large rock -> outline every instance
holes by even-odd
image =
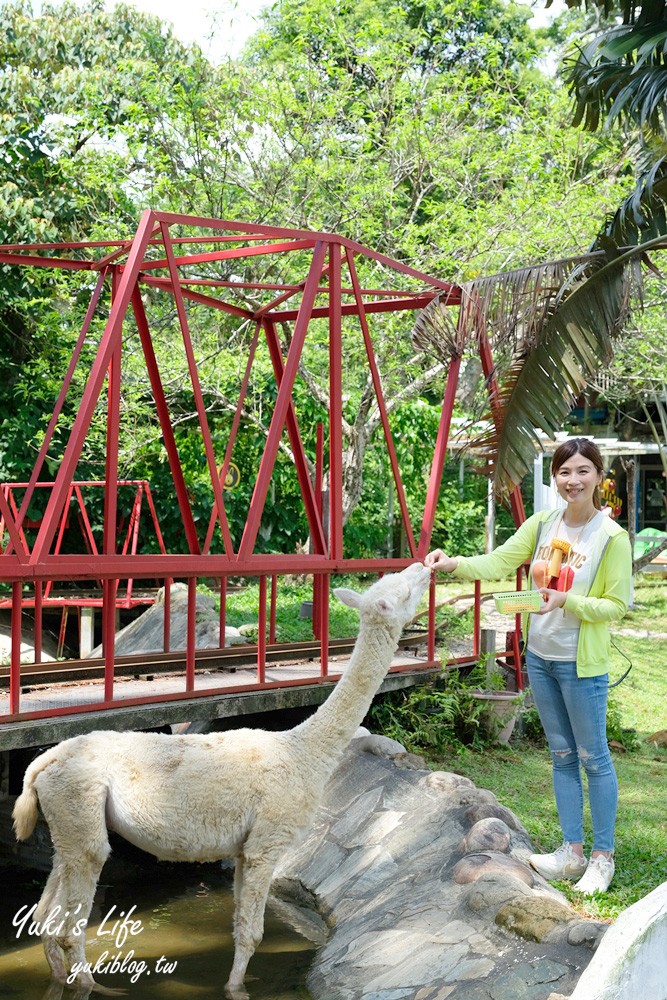
[[[127,626],[115,635],[115,655],[127,655],[162,651],[164,647],[164,588],[160,588],[154,604]],[[219,614],[215,607],[215,600],[208,594],[196,593],[195,631],[195,648],[219,648],[220,629]],[[182,583],[174,583],[170,590],[170,649],[174,651],[186,648],[187,630],[188,586]],[[225,627],[225,646],[245,644],[247,641],[236,628]],[[101,644],[90,653],[90,657],[102,656]]]
[[[533,897],[509,901],[496,914],[496,923],[531,941],[543,941],[563,924],[576,920],[575,915],[569,906],[549,898]]]
[[[276,874],[282,899],[293,884],[296,898],[305,890],[314,897],[330,928],[328,940],[318,951],[307,982],[314,1000],[545,1000],[553,992],[571,993],[602,931],[597,923],[580,920],[563,897],[528,868],[527,859],[533,848],[517,816],[498,804],[494,796],[460,775],[429,771],[420,759],[411,759],[409,768],[400,766],[406,756],[401,748],[370,739],[361,731],[334,774],[310,834],[284,860]],[[540,935],[527,933],[517,916],[523,907],[540,926]],[[502,927],[495,919],[501,910],[515,916]],[[578,928],[569,941],[568,929]],[[457,880],[464,871],[472,877]]]

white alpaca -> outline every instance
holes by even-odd
[[[236,857],[234,934],[235,954],[227,988],[230,993],[241,989],[249,960],[263,937],[264,911],[274,867],[300,831],[310,824],[327,782],[363,718],[393,658],[402,628],[412,618],[429,582],[430,571],[417,562],[400,573],[384,576],[363,594],[342,588],[334,591],[339,599],[360,612],[359,634],[347,669],[327,701],[305,723],[283,733],[244,729],[206,735],[171,736],[162,734],[98,732],[69,739],[40,755],[27,769],[22,792],[13,812],[16,837],[24,841],[35,828],[38,802],[49,826],[54,848],[53,868],[33,919],[42,925],[56,909],[62,927],[45,926],[41,936],[54,979],[64,983],[75,963],[85,963],[85,934],[81,933],[82,920],[88,920],[99,875],[110,850],[107,832],[108,828],[161,860],[200,862]],[[96,986],[89,972],[78,972],[76,984],[89,989]]]

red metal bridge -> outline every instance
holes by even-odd
[[[461,356],[451,357],[423,514],[417,526],[410,518],[374,348],[372,323],[377,314],[421,311],[439,294],[444,308],[461,304],[461,289],[345,238],[332,234],[180,215],[146,210],[132,240],[0,246],[0,264],[88,272],[96,279],[85,319],[29,481],[0,488],[0,588],[5,590],[3,605],[11,610],[11,642],[6,703],[0,710],[0,741],[7,725],[164,702],[187,703],[234,693],[325,682],[330,675],[329,591],[332,574],[391,572],[424,557],[429,548],[447,448]],[[343,548],[343,322],[347,316],[357,323],[375,395],[409,556],[403,559],[349,559]],[[124,363],[123,322],[132,315],[141,347],[147,389],[153,398],[180,519],[185,552],[166,552],[146,482],[129,481],[138,491],[134,516],[119,535],[119,490],[129,483],[119,478],[119,431],[121,420],[121,381]],[[58,587],[76,582],[77,588],[100,588],[96,602],[102,613],[102,687],[91,687],[89,697],[40,708],[21,697],[41,658],[41,624],[45,606],[57,599]],[[151,580],[165,587],[163,655],[170,655],[170,588],[175,579],[188,582],[187,638],[175,690],[139,694],[121,685],[115,646],[117,608],[132,595],[133,581]],[[171,297],[180,324],[189,389],[194,400],[212,498],[207,530],[198,531],[177,445],[145,300],[159,293]],[[255,676],[241,686],[216,676],[202,686],[195,632],[197,580],[217,581],[220,589],[220,651],[224,645],[227,585],[230,578],[259,579],[258,633]],[[188,316],[190,302],[234,316],[253,327],[225,454],[215,452]],[[261,340],[267,347],[275,381],[275,402],[240,541],[233,544],[223,487],[229,474],[253,366]],[[307,574],[313,578],[313,630],[318,646],[318,668],[296,678],[273,678],[267,669],[275,644],[276,587],[284,574]],[[258,553],[255,547],[283,434],[287,435],[312,543],[309,553]],[[328,422],[317,426],[315,456],[308,455],[293,393],[309,329],[316,323],[325,326],[328,355]],[[98,546],[88,526],[77,468],[97,405],[105,407],[106,421],[103,529]],[[303,266],[303,280],[292,284],[209,276],[217,264],[244,261],[259,255],[290,255]],[[92,341],[95,353],[54,480],[44,483],[45,461],[84,350]],[[144,554],[136,549],[137,502],[147,501],[160,542],[158,553]],[[62,552],[62,528],[72,503],[76,501],[87,544],[84,553]],[[480,355],[496,420],[499,408],[489,345],[482,331],[479,337]],[[21,637],[27,608],[34,612],[35,663],[21,663]],[[435,590],[432,586],[423,670],[435,667]],[[381,268],[388,278],[382,287],[363,288],[358,273],[359,261]],[[99,322],[102,293],[110,285],[110,306],[101,334],[91,335],[93,319]],[[29,518],[30,504],[39,490],[47,491],[39,518]],[[266,299],[258,309],[239,304],[241,291]],[[292,323],[289,348],[283,353],[278,329]],[[322,482],[327,470],[330,501],[323,514]],[[517,491],[511,501],[515,521],[524,517]],[[476,652],[479,639],[479,599],[477,603]],[[215,537],[222,552],[212,552]]]

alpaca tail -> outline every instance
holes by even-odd
[[[30,764],[25,773],[22,792],[16,801],[13,812],[14,829],[16,837],[20,842],[29,838],[35,827],[38,816],[38,795],[33,783],[41,771],[53,761],[57,747],[54,747],[39,756]]]
[[[22,792],[15,804],[13,812],[14,829],[17,840],[23,841],[29,838],[35,827],[38,815],[38,797],[34,786],[26,781]]]

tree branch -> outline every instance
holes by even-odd
[[[638,572],[650,563],[662,553],[662,552],[667,550],[667,537],[648,550],[645,554],[638,558],[633,560],[633,575]]]
[[[420,376],[397,392],[393,398],[386,402],[386,408],[387,414],[391,414],[402,403],[418,395],[440,374],[446,369],[444,363],[438,363],[429,369],[421,374]],[[373,431],[376,429],[380,422],[380,413],[377,404],[368,419],[368,421]]]

